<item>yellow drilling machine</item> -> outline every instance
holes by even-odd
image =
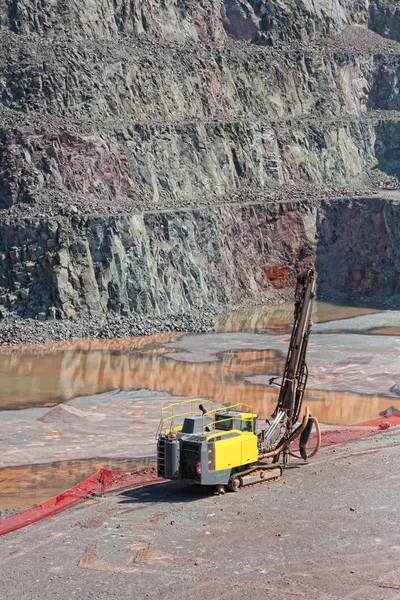
[[[268,383],[280,386],[279,398],[274,413],[261,429],[257,427],[257,415],[251,407],[241,404],[217,408],[211,403],[197,405],[197,400],[190,400],[165,407],[161,412],[161,419],[157,436],[157,468],[159,477],[189,481],[202,485],[215,486],[218,493],[224,493],[226,485],[229,491],[236,491],[245,486],[278,479],[282,474],[282,466],[286,466],[289,455],[305,460],[317,453],[319,446],[319,424],[306,407],[303,417],[299,421],[308,374],[305,357],[312,324],[311,313],[316,283],[314,270],[308,269],[298,277],[295,294],[294,323],[282,380],[278,384],[273,377]],[[317,428],[317,445],[311,455],[307,457],[307,445],[313,425]],[[300,454],[296,454],[289,446],[298,437]]]

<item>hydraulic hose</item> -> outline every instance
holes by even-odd
[[[313,420],[313,424],[315,425],[317,440],[315,448],[307,458],[307,460],[314,457],[317,453],[319,450],[321,443],[321,433],[320,426],[318,421],[314,416]],[[293,452],[289,449],[289,454],[293,457],[300,460],[304,460],[304,459],[300,454]]]
[[[309,407],[305,407],[305,414],[303,418],[302,422],[298,428],[293,432],[289,438],[283,441],[276,449],[266,453],[259,455],[260,460],[271,457],[275,456],[284,450],[285,447],[287,446],[303,432],[307,425],[310,415],[310,411]]]

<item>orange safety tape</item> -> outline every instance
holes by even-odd
[[[85,498],[89,495],[103,492],[128,486],[134,487],[146,484],[155,483],[161,480],[157,476],[154,468],[146,467],[126,471],[101,469],[87,479],[57,496],[46,501],[0,519],[0,535],[6,534],[56,514]]]
[[[134,487],[146,484],[155,483],[162,480],[157,477],[155,469],[151,467],[145,467],[126,471],[102,469],[82,482],[59,495],[44,502],[0,519],[0,535],[6,534],[56,514],[69,507],[91,494],[100,493],[129,486]],[[352,426],[343,426],[336,429],[329,429],[321,432],[321,446],[341,443],[376,433],[391,426],[400,425],[400,410],[387,416],[377,418],[367,422]],[[313,435],[310,435],[310,447],[313,442]]]
[[[400,410],[386,416],[382,416],[371,420],[354,425],[348,426],[339,426],[333,429],[321,430],[321,447],[341,443],[353,440],[370,435],[400,424]],[[316,439],[316,434],[313,432],[310,437],[309,445],[311,449]],[[298,447],[298,439],[293,443],[293,447]]]

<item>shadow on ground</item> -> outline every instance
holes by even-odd
[[[202,486],[188,483],[172,482],[168,482],[127,490],[119,494],[119,503],[128,505],[134,503],[161,503],[167,501],[171,503],[193,502],[203,498],[217,496],[214,486]]]
[[[204,498],[219,497],[214,486],[203,486],[189,483],[175,482],[170,481],[157,484],[126,490],[118,495],[119,500],[119,504],[146,503],[160,503],[165,502],[172,503],[193,502]],[[286,468],[292,470],[301,468],[301,465],[291,464]]]

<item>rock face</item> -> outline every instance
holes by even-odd
[[[366,201],[336,202],[322,201],[317,220],[318,242],[316,248],[319,295],[343,302],[362,302],[381,307],[400,308],[400,200],[392,201],[371,199]]]
[[[6,0],[0,9],[0,37],[4,51],[0,59],[0,207],[25,216],[61,213],[71,205],[86,214],[157,210],[251,200],[254,193],[267,195],[283,185],[363,187],[369,183],[364,171],[363,142],[355,112],[347,62],[331,1],[231,0],[184,1],[70,0],[65,2],[33,0]],[[375,152],[382,120],[397,128],[399,104],[398,86],[400,66],[397,42],[390,39],[392,5],[364,0],[340,0],[340,13],[354,57],[353,81],[365,119],[371,162],[385,175],[397,174],[383,152]]]
[[[287,272],[282,282],[276,281],[282,264],[293,274],[294,266],[302,264],[315,244],[315,208],[306,204],[282,204],[224,207],[182,212],[149,213],[135,216],[76,217],[53,220],[9,221],[1,231],[0,302],[4,315],[16,314],[22,317],[72,317],[82,312],[96,314],[113,311],[119,314],[170,314],[261,298],[266,291],[292,284]]]
[[[309,41],[318,36],[336,32],[336,23],[331,3],[326,0],[303,0],[299,2],[291,0],[179,0],[65,0],[61,3],[57,0],[5,0],[0,13],[2,26],[22,35],[38,34],[48,37],[67,35],[73,37],[79,37],[112,39],[121,34],[136,36],[148,34],[157,38],[182,42],[187,40],[202,41],[225,41],[230,38],[250,41],[260,39],[270,43],[297,38]],[[353,22],[366,24],[368,17],[369,0],[340,0],[340,12],[345,23]]]
[[[400,42],[400,4],[399,0],[371,0],[369,4],[370,25],[372,29],[383,36],[392,38]]]
[[[3,208],[29,204],[42,213],[72,204],[88,215],[98,211],[108,213],[173,208],[239,201],[260,192],[267,193],[285,184],[312,183],[318,187],[357,184],[363,177],[363,159],[357,123],[344,120],[340,122],[279,124],[275,125],[258,122],[235,122],[170,125],[144,125],[86,132],[62,128],[38,131],[10,128],[0,133],[0,143],[5,150],[0,165],[3,171],[1,188]]]
[[[58,219],[10,220],[0,228],[0,309],[3,317],[69,318],[85,314],[98,315],[110,311],[124,316],[171,314],[241,303],[250,300],[262,300],[294,286],[296,269],[314,264],[316,256],[320,294],[349,302],[369,297],[369,301],[382,306],[400,306],[400,255],[399,251],[400,221],[399,201],[372,198],[368,199],[260,204],[125,216],[72,217]]]
[[[348,294],[345,264],[355,265],[343,257],[329,270],[329,254],[346,249],[344,233],[337,248],[332,241],[341,219],[360,218],[357,240],[369,235],[375,208],[396,213],[396,198],[363,203],[334,199],[366,193],[370,183],[365,171],[365,148],[353,101],[356,94],[363,115],[372,172],[379,183],[395,185],[400,176],[399,31],[399,1],[376,0],[338,0],[339,12],[353,56],[352,81],[331,0],[38,0],[5,0],[0,7],[0,114],[0,314],[5,321],[14,317],[67,318],[85,314],[162,315],[263,298],[268,294],[292,284],[293,268],[313,259],[320,251],[321,290]],[[399,290],[389,274],[375,294],[395,298]],[[352,294],[365,293],[362,275],[353,278]],[[375,227],[386,236],[393,234],[380,218],[374,217]],[[366,251],[356,258],[360,265],[371,259]],[[330,274],[336,270],[341,283],[338,290]],[[391,239],[377,249],[384,254],[392,244]],[[379,264],[385,264],[385,256],[378,257]],[[320,204],[315,198],[331,198]]]

